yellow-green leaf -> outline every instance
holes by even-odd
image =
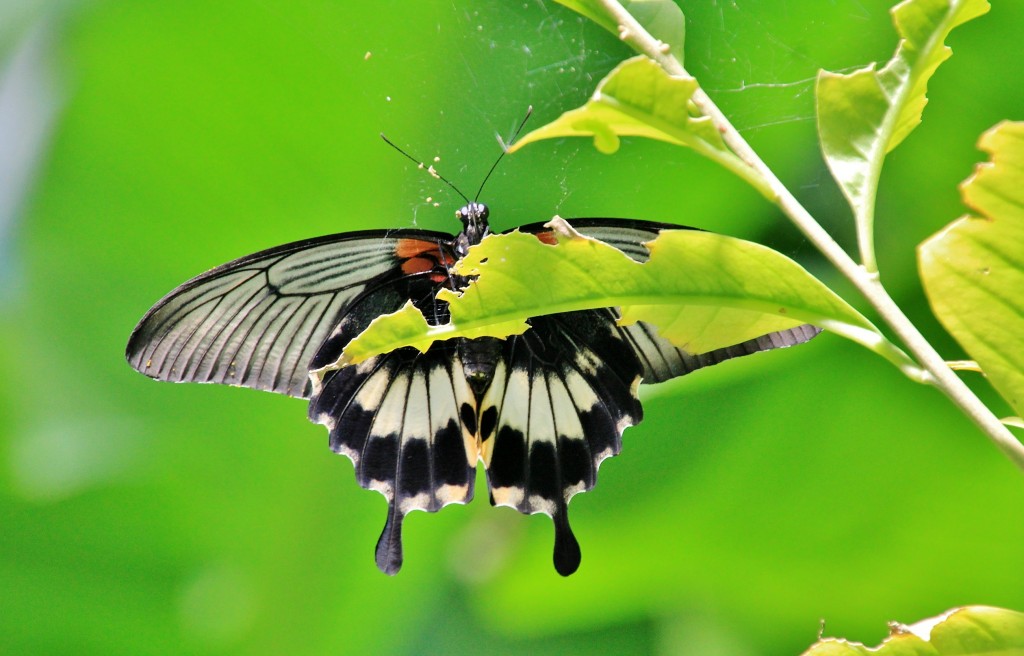
[[[919,264],[924,287],[934,312],[946,328],[980,366],[994,386],[1019,414],[1024,414],[1024,123],[1005,122],[985,133],[978,146],[990,154],[990,162],[981,164],[974,175],[962,185],[964,202],[978,212],[978,216],[968,216],[957,220],[919,246]]]
[[[460,274],[480,276],[460,294],[444,291],[438,296],[450,303],[451,323],[430,327],[414,309],[382,317],[347,346],[338,367],[404,346],[415,346],[423,350],[435,340],[488,335],[502,337],[524,331],[530,317],[601,307],[621,307],[625,322],[640,320],[656,325],[661,335],[694,354],[701,353],[809,322],[846,336],[902,364],[897,352],[866,319],[793,261],[764,246],[734,238],[694,230],[665,230],[649,244],[650,260],[640,264],[609,244],[577,234],[558,218],[554,226],[563,232],[555,245],[542,243],[535,235],[517,232],[488,236],[456,265]]]
[[[936,617],[922,620],[912,625],[890,623],[890,634],[879,646],[870,648],[860,643],[834,638],[824,638],[805,652],[803,656],[1010,656],[1024,653],[1024,613],[1000,608],[981,606],[970,606],[954,609]]]
[[[594,137],[597,149],[609,154],[618,149],[620,136],[640,136],[691,147],[703,151],[713,151],[731,156],[718,132],[708,118],[691,116],[688,102],[699,84],[691,77],[672,77],[648,57],[638,56],[621,63],[601,81],[592,97],[584,106],[567,112],[554,121],[525,135],[509,150],[514,151],[534,141],[572,136]]]
[[[893,149],[919,124],[925,104],[928,82],[938,66],[952,54],[943,41],[955,27],[987,12],[989,8],[988,0],[905,0],[892,9],[893,20],[901,38],[893,58],[879,71],[874,64],[864,69],[845,75],[822,71],[817,82],[818,129],[826,162],[858,217],[871,213],[884,156]]]

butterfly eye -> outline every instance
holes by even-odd
[[[463,221],[464,219],[464,215],[462,210],[460,209],[455,212],[455,216],[458,220]]]

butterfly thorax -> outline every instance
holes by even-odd
[[[502,340],[486,337],[474,339],[459,339],[457,343],[459,357],[466,378],[476,395],[480,397],[491,384],[502,347]],[[457,236],[454,243],[455,254],[460,258],[465,256],[471,246],[478,244],[490,231],[488,221],[489,211],[486,205],[474,201],[469,203],[456,212],[456,216],[463,224],[463,229]],[[456,289],[464,288],[469,283],[470,278],[452,275],[451,282]]]

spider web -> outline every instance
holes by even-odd
[[[835,0],[820,4],[809,14],[805,2],[755,2],[724,1],[700,2],[689,0],[680,3],[687,18],[686,67],[721,104],[734,106],[733,122],[740,130],[749,131],[780,124],[814,121],[813,87],[819,69],[848,70],[865,65],[867,61],[850,62],[841,56],[844,49],[832,47],[830,32],[841,26],[844,33],[859,36],[880,31],[885,36],[889,20],[887,0]],[[460,23],[467,38],[452,51],[469,78],[493,95],[495,86],[509,86],[541,107],[550,105],[562,111],[586,98],[608,70],[634,53],[593,23],[550,1],[534,0],[506,5],[496,10],[471,9],[453,0],[453,18]],[[499,56],[500,75],[484,73],[471,53],[480,42]],[[496,122],[493,107],[478,103],[471,107],[480,123]],[[886,58],[892,45],[883,45],[876,58]]]
[[[417,143],[407,138],[406,143],[457,185],[471,197],[500,150],[496,138],[507,141],[531,104],[534,110],[527,132],[584,103],[610,69],[634,54],[616,38],[588,20],[553,2],[540,0],[485,5],[451,0],[437,15],[436,29],[446,35],[445,70],[430,82],[433,107],[421,106],[429,134]],[[814,84],[819,69],[850,70],[868,62],[849,59],[848,52],[870,52],[880,59],[888,56],[888,3],[875,0],[839,0],[814,4],[783,2],[680,2],[687,19],[686,66],[742,133],[754,141],[798,141],[802,148],[815,143]],[[592,175],[616,176],[624,164],[595,154],[587,139],[569,139],[548,144],[546,163],[526,149],[501,165],[484,191],[483,200],[501,198],[503,209],[532,220],[575,209],[580,191],[579,172],[585,168]],[[414,222],[438,206],[447,214],[462,200],[426,176],[409,176],[407,192],[419,200],[412,205]],[[664,169],[683,165],[644,155],[658,146],[642,145],[632,152],[628,168],[638,176],[660,176]],[[851,34],[884,35],[881,45],[873,51],[861,38],[855,47],[837,45],[836,30]],[[532,172],[527,185],[532,198],[543,197],[536,205],[522,195],[524,170]],[[828,175],[820,172],[800,184],[806,188],[824,183]],[[631,184],[622,193],[643,193],[643,185]],[[505,189],[510,176],[519,191]],[[508,225],[496,216],[498,227]],[[772,152],[764,153],[771,166]]]
[[[874,23],[888,20],[888,3],[853,0],[819,3],[811,13],[805,3],[741,2],[731,0],[707,3],[687,2],[684,7],[691,22],[700,21],[705,29],[691,31],[688,46],[688,67],[704,88],[724,108],[732,108],[730,119],[740,131],[752,131],[789,123],[814,121],[814,86],[818,71],[824,69],[842,72],[864,66],[867,62],[851,63],[838,57],[828,35],[840,25],[846,26],[847,33],[874,33]]]

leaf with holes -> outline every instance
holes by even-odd
[[[649,244],[650,260],[641,263],[608,244],[578,234],[560,218],[551,223],[559,236],[555,245],[544,243],[535,235],[517,232],[488,236],[456,265],[459,275],[480,276],[461,293],[441,292],[449,304],[451,322],[431,327],[414,308],[378,318],[372,327],[350,342],[338,367],[404,346],[414,346],[424,351],[433,341],[459,337],[506,336],[524,331],[530,318],[591,308],[620,307],[624,323],[643,321],[656,326],[660,335],[692,354],[704,353],[769,333],[808,323],[830,329],[904,365],[906,361],[878,332],[872,324],[791,259],[764,246],[734,238],[695,230],[664,230]]]

